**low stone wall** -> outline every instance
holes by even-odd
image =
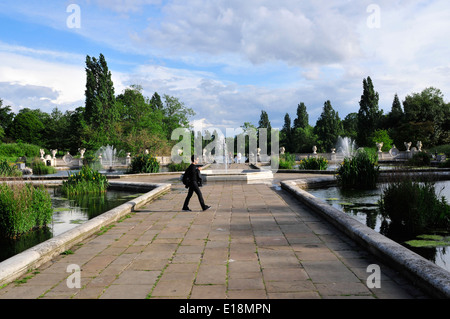
[[[319,184],[324,185],[333,183],[334,177],[323,177],[305,180],[301,179],[281,182],[281,187],[291,193],[299,200],[339,229],[376,256],[401,273],[431,296],[435,298],[450,298],[450,273],[444,269],[388,238],[382,235],[351,217],[321,200],[310,194],[301,188]]]
[[[130,189],[138,189],[148,191],[147,193],[117,207],[94,218],[81,225],[74,228],[64,233],[54,237],[25,251],[14,256],[0,263],[0,286],[13,281],[32,269],[36,268],[88,237],[96,233],[103,227],[115,222],[124,216],[134,211],[149,202],[157,198],[171,189],[171,184],[157,184],[126,182],[110,182],[111,187],[115,188]]]

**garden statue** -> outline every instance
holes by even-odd
[[[285,147],[281,147],[280,149],[280,153],[281,155],[285,154]]]
[[[335,154],[336,152],[336,148],[332,148],[331,150],[332,154]]]
[[[383,142],[379,143],[376,143],[376,144],[378,151],[378,152],[382,152],[382,148],[384,144]]]
[[[59,151],[57,150],[51,150],[53,160],[54,159],[56,158],[56,153]]]
[[[83,159],[84,158],[84,154],[86,151],[86,150],[84,147],[83,149],[79,149],[79,151],[81,155],[81,157],[79,158]]]
[[[313,148],[313,154],[317,154],[317,146],[314,145]]]
[[[422,143],[423,142],[419,141],[417,143],[417,149],[420,153],[422,150]]]
[[[45,151],[42,149],[40,149],[40,155],[41,155],[40,159],[43,160],[44,160]]]
[[[406,143],[408,142],[404,142],[405,148],[406,146],[406,151],[409,152],[410,152],[410,148],[412,144],[412,142]]]

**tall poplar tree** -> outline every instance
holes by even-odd
[[[97,138],[103,140],[98,142],[103,143],[108,142],[109,137],[114,134],[114,127],[120,117],[120,113],[116,104],[116,101],[113,82],[111,78],[111,73],[108,68],[104,55],[100,54],[99,59],[92,58],[88,55],[86,59],[86,86],[85,95],[86,99],[85,104],[85,120],[91,132],[97,132]]]
[[[286,152],[293,152],[293,148],[292,141],[293,143],[292,136],[293,138],[292,132],[293,130],[291,126],[291,119],[288,113],[287,112],[284,118],[284,125],[280,133],[281,133],[281,146],[285,146]]]
[[[383,112],[379,110],[378,101],[379,103],[379,94],[374,89],[372,81],[370,77],[367,78],[363,80],[363,94],[359,103],[360,107],[358,114],[358,129],[357,144],[360,146],[371,146],[369,138],[377,128]]]

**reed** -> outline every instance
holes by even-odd
[[[70,174],[68,180],[63,182],[62,191],[66,196],[85,194],[96,194],[101,193],[107,191],[109,184],[107,178],[96,170],[94,170],[88,166],[83,166],[79,172],[74,174]]]
[[[0,236],[5,237],[14,238],[30,231],[36,228],[44,227],[51,222],[53,214],[51,199],[49,194],[43,186],[37,187],[27,183],[21,182],[17,182],[10,184],[0,184]]]
[[[379,175],[378,157],[375,153],[364,150],[359,150],[354,157],[349,158],[345,158],[337,170],[336,178],[341,188],[348,189],[353,189],[357,188],[362,189],[376,189]]]

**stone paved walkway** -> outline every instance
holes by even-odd
[[[77,298],[123,298],[232,299],[247,298],[378,298],[382,299],[413,298],[423,298],[422,294],[411,286],[395,272],[382,264],[335,229],[284,192],[265,184],[248,185],[241,182],[223,182],[209,183],[202,188],[206,202],[213,207],[205,212],[201,211],[197,198],[193,196],[190,206],[193,212],[180,211],[187,192],[174,176],[157,176],[146,180],[159,181],[171,179],[172,191],[141,209],[101,234],[96,235],[73,247],[73,254],[62,255],[25,276],[23,280],[12,283],[0,290],[0,299],[11,298],[55,298],[60,299]],[[381,268],[381,288],[368,289],[366,282],[368,277],[367,266],[377,263]],[[81,269],[81,288],[68,288],[67,279],[71,274],[68,270],[69,265],[78,265]]]

